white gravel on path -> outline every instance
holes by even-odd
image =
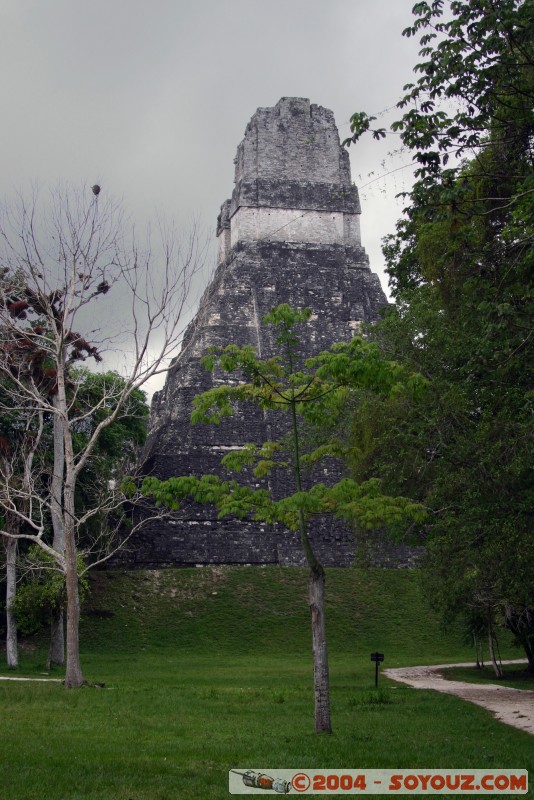
[[[473,667],[472,661],[467,663],[384,669],[382,674],[390,679],[401,682],[418,689],[430,689],[454,695],[492,711],[498,720],[534,735],[534,691],[515,689],[496,684],[479,684],[445,679],[439,671],[455,667]],[[504,664],[515,663],[527,663],[519,660],[501,662]]]

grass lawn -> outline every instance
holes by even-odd
[[[525,664],[511,664],[507,665],[503,665],[503,679],[497,679],[492,667],[486,665],[480,668],[472,667],[458,667],[445,670],[443,672],[444,677],[450,680],[454,680],[478,683],[495,683],[517,689],[534,690],[534,676],[532,672],[528,672]]]
[[[410,689],[382,678],[376,692],[370,654],[375,649],[385,652],[387,666],[467,660],[470,654],[453,634],[444,635],[421,603],[416,573],[393,571],[331,570],[328,580],[333,736],[314,735],[309,623],[305,603],[305,570],[225,568],[194,570],[172,570],[155,573],[104,573],[96,576],[83,627],[83,667],[90,683],[103,682],[106,687],[66,691],[60,684],[0,682],[0,783],[3,797],[13,800],[98,798],[102,800],[215,800],[228,797],[228,769],[243,768],[516,768],[534,770],[534,742],[532,736],[495,722],[489,712],[446,695]],[[43,651],[27,655],[19,674],[42,672]]]

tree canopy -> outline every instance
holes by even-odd
[[[194,399],[193,422],[217,424],[225,416],[234,414],[237,406],[251,402],[269,413],[284,411],[290,416],[278,439],[260,444],[248,444],[229,453],[221,462],[229,473],[241,473],[245,468],[253,473],[240,480],[212,475],[177,476],[163,481],[150,477],[143,480],[142,491],[160,503],[175,509],[188,500],[216,505],[220,516],[249,517],[271,523],[281,523],[288,528],[299,532],[303,551],[309,568],[308,593],[311,614],[314,663],[315,732],[331,732],[328,661],[326,641],[324,590],[326,576],[309,537],[309,523],[313,517],[328,515],[355,522],[366,528],[424,518],[425,510],[421,505],[401,496],[390,496],[384,493],[379,480],[372,479],[359,482],[347,477],[328,483],[305,479],[305,468],[329,458],[343,456],[348,447],[336,434],[336,425],[325,426],[324,419],[338,419],[351,396],[369,388],[384,396],[417,393],[421,388],[420,377],[381,356],[378,345],[368,343],[359,337],[339,344],[301,363],[299,343],[311,314],[311,309],[293,309],[283,303],[265,316],[264,323],[273,326],[280,354],[267,359],[260,358],[252,347],[232,345],[212,350],[202,359],[206,368],[212,371],[216,366],[228,373],[236,373],[237,381],[221,384]],[[276,470],[288,470],[293,477],[290,490],[282,496],[276,496],[269,486],[257,488],[256,481]],[[319,433],[317,438],[307,436],[306,426]]]
[[[533,3],[525,0],[472,0],[447,3],[438,0],[414,5],[414,23],[403,32],[408,36],[421,35],[420,79],[406,87],[398,106],[404,113],[393,126],[418,165],[417,179],[395,234],[386,238],[384,249],[395,304],[372,335],[388,357],[422,373],[429,381],[428,391],[414,402],[382,402],[373,410],[363,405],[354,427],[357,475],[380,474],[391,491],[403,491],[433,509],[422,533],[426,538],[429,593],[447,617],[478,610],[505,620],[519,638],[534,669],[534,606],[532,529],[534,440],[532,379],[533,367],[534,116]],[[353,140],[372,126],[369,118],[355,114]]]

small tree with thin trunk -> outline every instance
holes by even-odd
[[[118,496],[109,492],[109,481],[119,482],[123,475],[132,473],[139,447],[145,440],[149,410],[144,393],[137,389],[130,397],[119,418],[103,431],[87,465],[80,475],[76,493],[76,510],[80,521],[87,512],[86,523],[80,523],[78,535],[79,560],[82,576],[95,560],[116,549],[121,540],[125,538],[131,515],[116,507]],[[6,652],[8,667],[17,666],[17,626],[28,633],[44,625],[50,625],[50,646],[47,661],[47,670],[53,665],[63,666],[65,661],[64,622],[64,578],[55,563],[37,548],[23,549],[17,560],[17,539],[4,537],[6,553]],[[27,481],[26,475],[44,475],[39,491],[46,492],[48,480],[53,503],[50,518],[53,549],[62,550],[56,533],[62,530],[60,504],[54,499],[60,497],[63,476],[62,463],[57,461],[58,446],[54,432],[56,419],[45,419],[37,453],[32,445],[32,420],[19,413],[5,415],[0,421],[0,473],[13,487],[18,476],[19,482]],[[87,368],[76,368],[74,374],[78,390],[77,411],[92,410],[110,384],[118,385],[122,378],[116,372],[92,373]],[[110,412],[100,408],[88,419],[73,427],[75,454],[82,450],[100,420]],[[20,533],[19,519],[13,514],[7,516],[6,524],[11,524],[13,533]],[[17,571],[21,576],[17,581]]]
[[[31,478],[37,451],[44,424],[42,412],[33,413],[27,407],[24,414],[20,409],[14,410],[10,405],[8,394],[0,386],[0,404],[3,410],[0,422],[0,477],[11,484],[14,504],[20,510],[24,509],[27,488],[31,485]],[[11,534],[3,537],[5,549],[6,603],[6,656],[7,666],[12,669],[18,667],[18,631],[14,605],[17,588],[17,571],[18,541],[21,531],[21,521],[19,515],[12,509],[3,508],[0,512],[0,526]]]
[[[311,615],[316,733],[331,733],[328,655],[325,619],[325,571],[314,550],[309,535],[309,521],[313,516],[333,515],[369,528],[410,518],[423,519],[423,507],[401,497],[389,497],[382,494],[379,481],[370,480],[360,484],[346,478],[330,486],[305,481],[305,468],[324,459],[346,455],[346,446],[332,431],[325,433],[325,420],[341,415],[346,404],[366,387],[385,393],[396,391],[412,391],[421,381],[396,365],[381,358],[377,347],[357,337],[348,343],[341,343],[301,365],[299,358],[299,330],[312,315],[309,309],[296,310],[281,304],[264,318],[265,323],[274,326],[281,355],[267,360],[258,359],[253,348],[232,345],[211,351],[203,360],[207,369],[212,370],[217,366],[228,372],[239,372],[245,380],[236,384],[219,386],[195,398],[194,422],[218,423],[222,417],[234,414],[235,406],[248,400],[268,411],[281,410],[289,413],[289,435],[276,442],[267,442],[260,446],[250,444],[229,453],[221,462],[231,473],[251,468],[256,479],[266,476],[273,470],[290,470],[293,475],[293,493],[281,498],[274,497],[270,490],[211,475],[178,477],[163,481],[146,477],[141,490],[174,510],[186,499],[216,504],[220,516],[231,515],[282,524],[298,532],[309,569],[308,598]],[[319,431],[320,444],[305,453],[304,426]]]
[[[84,684],[79,655],[79,637],[78,544],[80,532],[91,518],[120,506],[123,499],[113,487],[104,487],[93,508],[77,511],[75,497],[82,475],[90,463],[102,435],[127,409],[133,394],[151,378],[166,369],[170,357],[176,353],[188,315],[192,279],[203,263],[204,249],[195,230],[181,248],[174,233],[161,229],[161,248],[155,253],[149,239],[142,250],[127,232],[121,208],[113,201],[93,192],[56,189],[44,205],[35,194],[29,204],[21,197],[14,208],[4,207],[0,221],[0,374],[2,408],[32,419],[52,419],[53,467],[48,477],[30,465],[24,480],[8,468],[0,476],[1,535],[12,540],[28,539],[49,554],[65,576],[67,601],[65,686],[74,687]],[[114,348],[125,354],[125,372],[120,379],[107,381],[91,406],[79,402],[83,382],[76,373],[76,366],[89,358],[100,362]],[[33,430],[25,445],[28,454],[46,446],[42,424]],[[75,431],[98,417],[82,447],[76,446]],[[110,329],[116,319],[122,339],[114,338]],[[100,315],[102,326],[95,324]]]

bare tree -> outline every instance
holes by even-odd
[[[4,457],[0,488],[1,534],[10,541],[29,540],[49,554],[65,576],[67,601],[65,686],[74,688],[85,683],[79,657],[79,535],[90,518],[120,507],[124,498],[112,487],[103,487],[93,506],[77,512],[75,496],[81,475],[93,458],[101,433],[124,413],[134,392],[155,375],[164,371],[179,347],[192,300],[193,278],[203,265],[205,250],[195,228],[181,247],[175,232],[159,227],[159,250],[153,248],[149,237],[143,249],[126,232],[121,206],[100,194],[59,188],[52,192],[45,205],[35,192],[29,204],[20,196],[14,206],[4,208],[0,224],[0,409],[32,421],[31,435],[26,437],[21,458],[29,466],[20,477]],[[125,354],[127,369],[120,379],[108,381],[94,403],[80,402],[82,384],[75,367],[88,359],[100,362],[118,347]],[[47,477],[28,457],[47,445],[53,451]],[[93,420],[82,447],[75,439],[75,431]],[[120,339],[109,330],[122,309]],[[51,421],[51,445],[42,437],[44,419]],[[106,321],[101,325],[95,324],[100,315]],[[99,560],[110,556],[109,549]]]

